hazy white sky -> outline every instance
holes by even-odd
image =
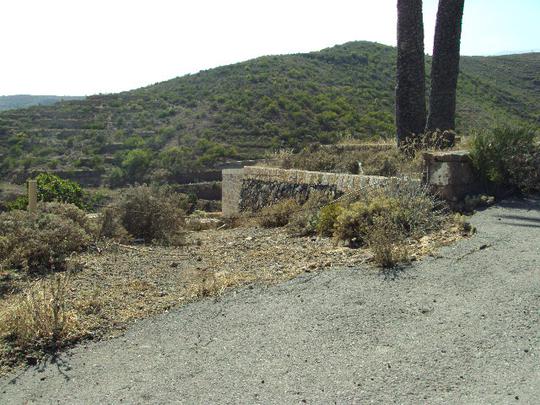
[[[128,90],[205,69],[265,55],[312,51],[354,40],[366,40],[395,45],[396,29],[396,0],[94,0],[2,0],[0,4],[0,35],[2,39],[2,60],[0,64],[0,95],[22,94],[86,95]],[[462,53],[467,55],[540,50],[540,0],[466,0],[462,41]],[[436,11],[438,0],[424,0],[424,14],[426,37],[426,52],[431,52]]]

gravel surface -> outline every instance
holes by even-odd
[[[440,250],[439,254],[403,269],[382,272],[370,267],[340,268],[305,274],[291,281],[272,287],[245,287],[216,299],[207,299],[137,323],[119,338],[79,346],[57,359],[0,380],[0,403],[265,403],[538,403],[540,393],[540,199],[522,202],[506,202],[475,215],[471,221],[478,229],[477,235]]]

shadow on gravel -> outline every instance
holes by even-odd
[[[394,281],[402,277],[410,266],[404,265],[397,265],[391,268],[386,268],[381,270],[380,273],[383,277],[385,281]]]
[[[66,372],[71,371],[71,366],[58,355],[56,354],[44,359],[37,367],[37,372],[44,372],[46,369],[48,364],[55,365],[59,373],[64,377],[65,381],[69,381],[71,378]]]
[[[504,200],[497,203],[496,205],[503,208],[514,209],[520,209],[530,211],[534,210],[535,211],[540,211],[540,196],[530,196],[532,197],[517,198],[513,198]]]
[[[534,223],[540,223],[540,217],[536,218],[526,217],[528,216],[512,215],[501,215],[498,217],[511,220],[524,221],[526,221]]]
[[[512,215],[504,214],[502,215],[498,215],[499,218],[506,221],[500,223],[505,225],[523,227],[540,228],[540,214],[538,217],[534,217],[522,215]],[[529,205],[524,208],[529,210],[540,211],[540,206]]]
[[[521,227],[534,228],[540,228],[540,224],[528,223],[505,222],[501,222],[501,224],[511,226]]]
[[[9,385],[13,385],[17,384],[18,380],[25,374],[33,367],[34,367],[37,372],[40,373],[44,372],[47,368],[49,364],[51,365],[55,365],[58,372],[67,381],[71,380],[70,376],[65,372],[71,370],[71,366],[65,361],[57,355],[52,355],[45,358],[35,365],[28,365],[21,370],[18,374],[9,380],[7,382],[4,386],[0,386],[0,390],[5,386]]]

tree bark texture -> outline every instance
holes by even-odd
[[[398,17],[397,38],[397,75],[396,98],[396,125],[398,146],[402,145],[415,136],[422,134],[425,128],[426,122],[424,39],[422,0],[397,0]]]
[[[432,132],[438,129],[442,131],[455,129],[456,91],[459,71],[460,51],[460,43],[464,5],[464,0],[439,0],[432,62],[431,83],[431,89],[428,120],[426,130]]]

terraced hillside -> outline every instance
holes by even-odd
[[[104,174],[111,184],[151,180],[173,180],[191,172],[214,167],[224,160],[257,157],[272,149],[298,147],[310,142],[332,143],[344,136],[359,138],[393,137],[393,101],[395,82],[395,48],[367,42],[352,42],[313,53],[281,56],[267,56],[241,63],[200,72],[124,93],[92,96],[87,99],[0,113],[0,173],[4,179],[23,179],[30,170],[79,170],[86,173]],[[540,53],[500,57],[463,57],[458,97],[458,130],[464,132],[476,127],[492,126],[500,122],[508,123],[538,125],[540,121]]]

